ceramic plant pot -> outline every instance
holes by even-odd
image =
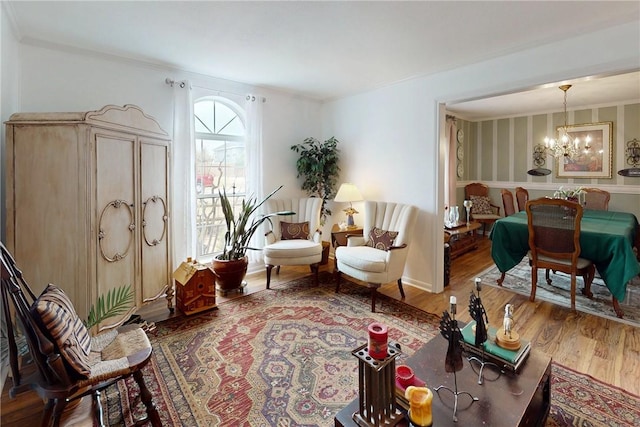
[[[248,263],[248,257],[244,257],[236,260],[220,260],[215,258],[212,263],[212,267],[216,280],[216,288],[224,293],[233,290],[241,289],[247,271]]]

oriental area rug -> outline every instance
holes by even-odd
[[[367,326],[376,321],[388,326],[389,339],[401,344],[400,363],[431,339],[443,339],[439,331],[439,317],[380,294],[376,313],[371,313],[368,289],[343,280],[339,295],[335,293],[328,273],[321,273],[321,285],[313,288],[311,276],[221,303],[216,309],[188,317],[178,317],[156,324],[156,330],[149,335],[155,354],[143,373],[165,426],[261,426],[266,427],[333,426],[336,413],[358,396],[357,359],[350,352],[367,342]],[[640,419],[640,398],[553,363],[552,368],[552,407],[547,426],[582,425],[627,425],[626,421]],[[129,426],[145,412],[134,380],[126,380],[110,387],[103,394],[108,422],[112,426]],[[435,360],[444,361],[444,355],[434,355]]]
[[[625,300],[620,302],[620,306],[624,313],[623,320],[617,317],[613,308],[612,296],[603,281],[596,273],[596,277],[592,283],[591,289],[593,293],[593,299],[590,299],[580,293],[585,283],[580,275],[576,280],[576,310],[604,318],[621,322],[634,326],[640,327],[640,278],[636,276],[627,284],[627,290]],[[539,269],[536,293],[536,300],[540,299],[558,305],[566,307],[571,307],[570,286],[570,276],[560,272],[551,274],[552,284],[547,284],[544,269]],[[506,272],[505,278],[501,288],[509,290],[522,295],[529,296],[531,291],[531,268],[526,257],[518,265]],[[479,274],[483,284],[498,287],[497,280],[502,275],[496,265]]]

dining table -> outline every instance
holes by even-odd
[[[619,318],[624,315],[618,303],[625,299],[627,283],[634,277],[640,274],[640,264],[633,249],[634,243],[638,241],[637,236],[639,229],[638,219],[633,213],[584,209],[580,227],[580,244],[581,250],[580,257],[592,261],[596,267],[599,275],[611,293],[614,309]],[[491,255],[496,265],[503,275],[509,270],[520,263],[529,250],[528,237],[528,221],[526,211],[522,211],[500,219],[495,222],[490,233],[491,245]]]

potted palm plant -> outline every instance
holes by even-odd
[[[91,329],[105,320],[111,317],[125,313],[133,303],[135,296],[130,285],[123,285],[117,288],[110,289],[106,295],[101,295],[90,308],[88,316],[84,323],[87,329]]]
[[[282,211],[265,215],[257,213],[258,209],[283,186],[280,186],[260,201],[252,196],[243,201],[237,213],[234,212],[232,204],[224,188],[218,191],[226,226],[224,249],[222,253],[216,256],[212,263],[212,269],[216,278],[217,288],[224,293],[241,288],[247,269],[248,263],[247,250],[253,250],[258,249],[250,247],[250,241],[255,233],[265,221],[271,222],[271,218],[276,216],[293,215],[293,211]]]

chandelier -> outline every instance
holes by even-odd
[[[577,155],[580,151],[580,139],[571,137],[568,132],[567,117],[567,92],[573,85],[563,85],[559,87],[564,93],[564,126],[558,128],[558,139],[545,137],[544,141],[545,145],[545,151],[554,157],[559,158],[571,158]],[[591,138],[588,134],[585,139],[583,150],[586,154],[590,149]]]

